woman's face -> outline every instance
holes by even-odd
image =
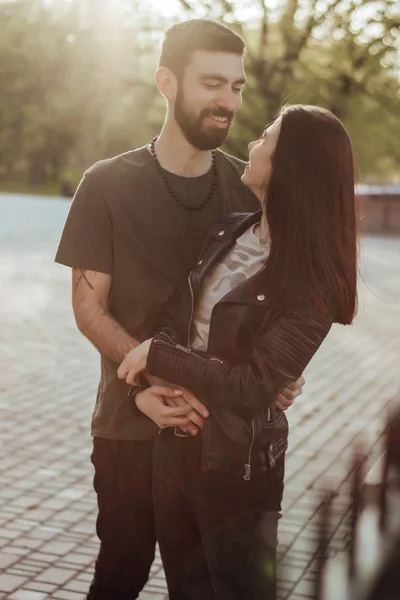
[[[252,190],[262,202],[264,198],[268,182],[270,178],[272,170],[271,159],[276,147],[281,127],[281,118],[279,118],[266,128],[260,139],[249,144],[249,163],[244,172],[241,179],[244,184]]]

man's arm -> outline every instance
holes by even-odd
[[[302,390],[305,383],[304,375],[297,380],[289,385],[279,394],[276,399],[276,407],[280,410],[285,411],[292,406],[296,398],[302,394]]]
[[[127,333],[108,312],[108,304],[111,285],[111,275],[95,271],[72,268],[72,305],[77,326],[83,335],[97,348],[100,353],[110,360],[119,364],[130,350],[138,345],[138,341]]]

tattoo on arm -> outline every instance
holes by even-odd
[[[80,271],[80,275],[75,287],[75,291],[77,291],[78,288],[81,281],[84,280],[91,289],[93,290],[94,288],[89,281],[85,273],[86,273],[85,269],[77,269]]]

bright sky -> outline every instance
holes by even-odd
[[[172,17],[189,18],[188,13],[183,10],[182,5],[178,0],[141,0],[151,9],[153,13],[168,18]],[[375,16],[377,11],[381,4],[379,0],[373,0],[369,3],[362,0],[358,0],[359,8],[353,17],[353,33],[359,33],[365,26],[365,22]],[[261,12],[257,2],[253,0],[242,0],[235,3],[235,16],[242,22],[250,21],[257,18]],[[282,0],[264,0],[270,12],[270,18],[277,14],[282,6]],[[326,6],[332,4],[334,0],[317,0],[316,7],[318,12],[323,14]],[[207,17],[207,12],[200,8],[197,12],[195,16],[202,17]],[[344,0],[338,4],[340,5],[340,10],[346,9],[350,0]],[[308,10],[310,2],[299,2],[300,14],[302,6]],[[369,34],[373,35],[373,25],[369,25],[368,30]],[[108,0],[112,2],[124,2],[124,0]],[[378,23],[376,27],[380,28]]]
[[[82,3],[83,11],[86,15],[85,6],[90,10],[87,18],[91,18],[92,11],[96,8],[97,14],[103,13],[104,19],[108,22],[119,15],[123,15],[128,8],[135,15],[135,4],[140,10],[144,8],[151,15],[167,18],[181,19],[190,18],[190,16],[207,17],[207,11],[201,6],[202,2],[191,2],[197,9],[195,13],[188,13],[182,7],[182,3],[178,0],[35,0],[36,2],[51,5],[55,3],[65,3],[69,2]],[[381,0],[373,0],[368,3],[363,0],[356,0],[360,7],[353,16],[352,26],[355,34],[362,32],[367,20],[375,16],[376,12],[381,6]],[[235,17],[242,22],[253,21],[259,15],[260,4],[254,0],[240,0],[235,3]],[[274,20],[280,12],[286,1],[280,0],[264,0],[269,10],[269,17]],[[299,4],[298,18],[304,19],[304,10],[308,11],[308,8],[315,0],[301,0]],[[322,14],[328,4],[332,4],[336,0],[316,0],[317,13]],[[355,0],[342,0],[339,4],[341,10],[346,9],[349,2]],[[367,37],[375,32],[370,30],[374,25],[370,25],[365,33]],[[375,27],[380,28],[379,23]]]
[[[195,12],[188,12],[183,9],[182,4],[179,0],[85,0],[85,4],[82,0],[37,0],[40,2],[44,2],[48,4],[67,2],[82,2],[83,13],[90,15],[95,11],[107,21],[117,19],[128,12],[135,15],[135,4],[139,14],[147,13],[154,16],[169,19],[185,19],[193,17],[208,17],[210,12],[205,9],[201,2],[193,1],[191,4],[195,7]],[[237,9],[234,13],[239,20],[246,20],[252,17],[257,11],[254,6],[254,0],[241,0],[241,2],[236,4]],[[269,5],[272,7],[280,0],[267,0]]]
[[[136,0],[137,4],[142,7],[146,7],[147,11],[151,14],[166,18],[172,18],[170,17],[185,19],[191,16],[202,17],[207,17],[207,11],[201,6],[201,2],[197,3],[196,1],[191,2],[197,9],[195,14],[186,12],[182,7],[182,3],[178,0]],[[260,13],[260,3],[253,0],[242,0],[235,3],[235,14],[236,18],[243,22],[252,20],[258,17]],[[381,3],[380,0],[373,0],[368,3],[362,0],[356,0],[360,7],[354,17],[354,25],[359,29],[363,27],[367,18],[374,16]],[[127,8],[132,9],[135,5],[135,0],[87,0],[85,1],[93,5],[98,4],[110,14],[122,11]],[[276,16],[285,4],[282,0],[264,0],[270,12],[270,18]],[[316,5],[317,13],[323,14],[327,5],[334,3],[334,0],[317,0]],[[298,17],[305,11],[308,15],[309,5],[316,1],[304,0],[299,2],[299,6]],[[348,6],[349,2],[354,0],[343,0],[339,3],[338,10],[345,10]],[[47,2],[53,2],[58,0],[41,0]]]
[[[158,14],[163,15],[161,16],[169,17],[182,14],[183,12],[182,7],[178,1],[179,0],[150,0],[149,4],[153,5]]]
[[[182,5],[178,0],[146,0],[147,4],[153,7],[155,11],[159,14],[166,17],[179,16],[183,18],[189,14],[183,10]],[[258,14],[258,8],[254,6],[254,0],[242,0],[241,4],[242,8],[237,10],[237,15],[239,18],[244,16],[246,18],[251,17],[256,11]],[[279,0],[268,0],[267,5],[274,8],[279,4]],[[197,16],[207,16],[204,10],[200,9]]]

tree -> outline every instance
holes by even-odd
[[[126,0],[123,4],[109,0],[0,0],[0,180],[26,181],[35,185],[68,179],[75,185],[86,168],[96,161],[147,143],[160,128],[164,114],[164,104],[155,87],[153,74],[157,64],[159,39],[170,22],[150,10],[147,0]],[[311,103],[328,107],[343,120],[351,133],[362,171],[370,179],[399,178],[400,94],[400,11],[395,0],[281,0],[277,8],[268,0],[181,0],[181,17],[206,16],[224,21],[242,35],[247,44],[246,65],[248,81],[243,103],[226,146],[228,152],[247,157],[247,143],[258,136],[266,124],[276,116],[282,103]]]
[[[0,179],[25,181],[35,186],[50,181],[58,181],[65,177],[72,177],[74,185],[79,179],[83,169],[101,158],[122,152],[149,139],[154,130],[153,119],[158,117],[159,110],[151,111],[158,99],[155,87],[145,69],[149,52],[154,56],[153,43],[150,34],[145,31],[143,22],[126,28],[117,23],[112,25],[89,18],[87,24],[82,21],[82,3],[57,1],[50,5],[26,0],[15,0],[0,4],[0,61],[3,66],[0,73]],[[97,10],[93,3],[89,3],[89,9]]]
[[[331,110],[342,119],[351,132],[362,170],[369,174],[383,175],[389,173],[400,175],[400,150],[397,142],[400,132],[400,6],[397,0],[283,0],[276,9],[268,0],[247,3],[239,0],[218,0],[214,2],[181,0],[181,5],[188,17],[202,15],[224,21],[238,32],[246,42],[246,68],[249,80],[244,105],[237,117],[237,126],[226,147],[237,155],[246,156],[246,143],[259,134],[263,127],[277,115],[283,103],[309,103],[321,105]],[[242,21],[247,14],[251,19]]]

